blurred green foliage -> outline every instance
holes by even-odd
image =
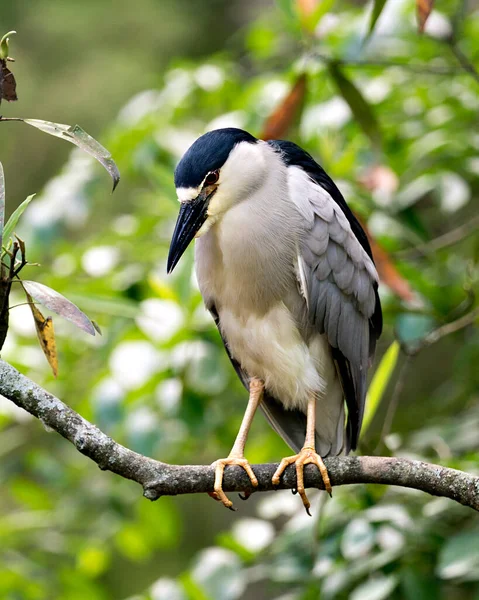
[[[358,2],[339,1],[317,21],[305,20],[288,0],[264,8],[255,19],[236,2],[239,16],[224,16],[224,3],[196,4],[145,1],[119,3],[113,16],[109,3],[64,3],[42,0],[34,11],[11,2],[8,27],[20,30],[12,46],[22,40],[15,67],[19,96],[31,104],[8,105],[8,113],[82,124],[93,135],[111,116],[112,124],[101,138],[121,168],[122,183],[111,197],[106,173],[78,149],[26,209],[17,232],[27,241],[27,258],[43,267],[29,267],[24,277],[38,279],[72,299],[102,326],[103,337],[90,338],[55,317],[60,359],[58,379],[54,380],[37,345],[28,306],[11,307],[11,327],[2,356],[123,444],[170,463],[208,463],[230,451],[246,400],[209,316],[205,314],[192,272],[191,250],[169,278],[165,268],[167,249],[177,210],[172,174],[176,161],[195,138],[208,129],[235,124],[257,134],[300,72],[309,74],[303,114],[287,136],[311,152],[326,169],[415,290],[415,302],[406,305],[381,286],[386,326],[376,364],[397,335],[403,344],[413,343],[434,329],[467,314],[477,306],[479,239],[471,225],[477,217],[478,176],[477,82],[459,66],[447,41],[454,25],[463,52],[476,64],[479,12],[471,10],[458,21],[460,2],[438,0],[423,37],[418,35],[412,0],[388,0],[367,42],[371,11]],[[369,485],[335,489],[333,501],[317,493],[311,520],[289,491],[254,496],[234,515],[205,497],[162,498],[153,504],[142,499],[136,485],[99,470],[69,444],[2,399],[0,407],[0,599],[78,599],[195,600],[351,598],[357,600],[452,598],[470,600],[479,598],[479,519],[472,510],[410,490]],[[361,443],[361,452],[415,457],[476,473],[479,459],[479,339],[471,325],[407,358],[400,352],[395,371],[389,354],[372,394],[379,404]],[[8,124],[2,149],[9,209],[21,202],[19,179],[38,182],[66,152],[65,146],[26,128],[42,152],[34,161],[21,125]],[[277,461],[288,449],[258,416],[245,452],[251,462]],[[226,43],[227,23],[250,21]],[[54,60],[44,80],[32,74],[37,67]],[[115,119],[108,113],[134,93]],[[80,71],[69,76],[70,62],[82,60]],[[110,35],[97,35],[100,21],[108,24]],[[46,23],[48,44],[40,42],[39,29]],[[438,236],[457,229],[452,243]],[[151,75],[158,58],[163,76]],[[73,80],[81,98],[73,100]],[[11,305],[23,302],[15,293]]]

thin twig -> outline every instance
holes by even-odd
[[[28,262],[26,258],[26,253],[25,244],[23,240],[17,236],[14,236],[18,239],[14,243],[14,248],[16,243],[20,251],[21,259],[19,262],[14,264],[14,270],[11,276],[11,281],[15,278],[19,279],[19,274],[25,266],[27,266]]]
[[[0,360],[0,393],[70,441],[83,454],[96,462],[101,469],[110,471],[141,484],[145,498],[155,500],[164,495],[211,492],[214,488],[215,469],[211,466],[175,466],[160,462],[132,451],[117,443],[58,399],[24,376],[8,363]],[[479,477],[456,470],[419,461],[400,458],[362,456],[364,457],[337,457],[325,459],[333,486],[362,483],[394,485],[421,490],[430,494],[447,497],[479,511]],[[254,490],[246,473],[239,467],[229,467],[225,472],[223,487],[226,492],[254,491],[266,491],[277,489],[272,483],[272,477],[278,465],[274,464],[253,465],[259,483],[258,488]],[[309,465],[305,470],[305,486],[323,489],[322,477],[317,469]],[[291,465],[285,472],[278,488],[291,489],[296,487],[295,466]]]
[[[430,241],[423,243],[412,248],[405,249],[394,253],[395,257],[403,259],[408,258],[413,258],[416,256],[426,255],[457,243],[461,241],[477,231],[479,226],[479,215],[477,215],[467,222],[448,232]]]
[[[436,342],[442,338],[466,327],[472,324],[477,319],[479,319],[479,306],[473,310],[460,318],[444,325],[436,329],[424,337],[421,343],[421,349]]]
[[[415,342],[401,344],[401,348],[406,355],[410,356],[414,356],[416,355],[425,348],[435,343],[444,337],[465,328],[470,325],[473,324],[476,319],[479,319],[479,307],[477,307],[463,316],[436,329],[435,329],[425,336]]]
[[[453,37],[448,45],[452,52],[465,72],[469,73],[474,79],[479,84],[479,73],[476,69],[474,65],[466,55],[462,51],[459,47],[457,42]]]
[[[460,31],[466,15],[467,5],[467,0],[458,0],[457,7],[455,13],[451,21],[452,26],[453,36],[456,40],[459,37]]]
[[[10,312],[11,310],[18,307],[27,305],[28,306],[38,306],[41,304],[37,302],[23,302],[21,303],[15,304],[10,306],[9,308]]]

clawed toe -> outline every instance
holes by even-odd
[[[254,488],[258,486],[258,482],[251,466],[247,460],[241,457],[229,457],[224,459],[219,459],[212,464],[215,465],[215,477],[214,492],[210,492],[209,495],[218,501],[221,501],[225,507],[231,510],[236,510],[233,506],[232,502],[224,492],[222,487],[223,483],[224,471],[226,466],[234,465],[242,467],[246,472]],[[246,500],[251,494],[251,492],[246,492],[242,499]]]
[[[238,494],[239,498],[244,501],[246,501],[249,499],[253,492],[249,491],[244,491],[246,492],[240,493]]]
[[[315,452],[314,448],[305,447],[296,455],[288,457],[282,459],[280,464],[273,476],[272,481],[274,485],[279,485],[281,477],[287,467],[291,464],[295,463],[296,467],[297,484],[293,493],[299,493],[306,511],[310,515],[310,503],[305,491],[304,484],[304,466],[307,464],[315,464],[318,468],[321,474],[325,488],[329,495],[332,496],[332,489],[328,472],[321,457]]]

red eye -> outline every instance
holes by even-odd
[[[219,178],[219,172],[218,170],[210,172],[206,177],[205,180],[205,185],[211,185],[216,184]]]

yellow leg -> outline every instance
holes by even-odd
[[[307,417],[306,436],[304,446],[298,454],[288,457],[282,459],[280,464],[273,476],[272,481],[274,485],[278,485],[282,474],[289,465],[295,463],[296,467],[297,484],[296,488],[302,500],[304,507],[309,515],[310,503],[305,492],[304,483],[304,466],[307,464],[316,464],[321,474],[326,491],[331,495],[332,489],[328,472],[321,457],[315,452],[315,425],[316,403],[316,395],[312,393],[308,402]]]
[[[223,491],[222,486],[225,467],[229,465],[234,465],[241,466],[246,472],[253,486],[257,488],[258,484],[257,479],[248,461],[244,457],[244,449],[247,437],[255,412],[261,401],[264,390],[264,385],[262,381],[254,377],[250,382],[250,392],[249,401],[237,436],[232,449],[227,458],[219,459],[212,464],[215,465],[215,477],[214,492],[210,493],[213,498],[222,502],[224,506],[233,510],[233,504]]]

